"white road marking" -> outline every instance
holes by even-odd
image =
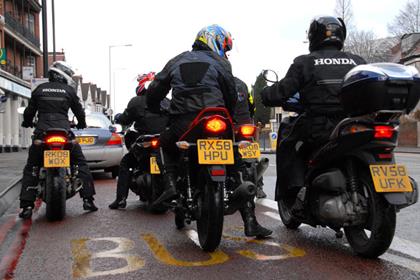
[[[420,259],[420,245],[419,243],[408,240],[394,236],[393,241],[389,249],[406,255],[416,259]],[[386,253],[379,257],[384,260],[389,261],[397,265],[402,266],[409,269],[413,271],[420,272],[420,261],[417,261],[390,253]],[[277,211],[277,204],[275,201],[268,199],[260,199],[256,201],[259,204],[267,207],[276,211],[277,212],[267,211],[261,213],[277,221],[282,221]],[[309,227],[311,226],[303,224],[301,227]],[[344,245],[349,246],[348,243]]]

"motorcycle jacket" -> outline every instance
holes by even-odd
[[[165,128],[167,124],[168,120],[167,116],[164,112],[164,103],[168,102],[165,98],[161,103],[161,109],[159,113],[150,112],[147,108],[146,99],[146,95],[140,95],[142,96],[137,96],[131,99],[128,104],[126,109],[124,111],[116,121],[122,125],[131,125],[134,121],[134,126],[139,134],[154,134],[162,132]]]
[[[24,112],[24,118],[23,125],[27,126],[31,126],[34,117],[38,112],[38,120],[34,134],[44,131],[49,128],[55,128],[70,129],[70,123],[68,117],[68,112],[70,108],[78,120],[78,127],[82,128],[86,127],[85,114],[84,110],[76,93],[74,88],[66,84],[57,82],[47,82],[40,85],[32,92],[32,96],[27,107]]]
[[[235,76],[235,81],[238,98],[237,102],[235,107],[234,118],[235,123],[240,124],[248,124],[252,123],[252,118],[255,107],[253,103],[251,103],[250,95],[249,95],[247,86],[243,81],[236,77]]]
[[[342,80],[347,72],[355,66],[361,64],[366,64],[365,60],[359,56],[347,52],[339,51],[335,46],[326,46],[308,54],[295,58],[286,75],[282,80],[263,90],[261,94],[264,106],[281,106],[298,91],[300,94],[300,101],[305,111],[310,115],[338,115],[343,114],[338,95],[341,89]]]
[[[184,52],[169,61],[161,72],[156,75],[154,80],[150,85],[147,91],[147,105],[152,110],[156,110],[159,106],[160,101],[167,95],[170,89],[172,89],[172,97],[169,111],[171,115],[179,115],[197,113],[207,107],[226,107],[232,116],[237,98],[237,94],[234,80],[229,62],[206,47],[200,45],[196,42],[193,47],[192,51]]]

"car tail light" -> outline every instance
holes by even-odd
[[[157,139],[153,139],[151,142],[151,147],[154,148],[158,148],[159,146],[159,140]]]
[[[389,139],[393,137],[394,133],[394,128],[391,126],[375,126],[374,129],[375,135],[374,133],[374,138],[379,139]]]
[[[245,137],[249,137],[254,136],[256,129],[257,128],[253,125],[244,125],[240,127],[240,133]]]
[[[111,137],[106,144],[107,145],[122,145],[122,139],[120,135],[116,133],[112,133],[112,136]]]
[[[67,138],[65,136],[57,135],[47,135],[45,139],[45,143],[50,145],[65,144],[67,142]]]
[[[222,119],[218,118],[215,117],[208,120],[205,125],[205,129],[209,132],[216,133],[224,132],[226,129],[226,124]]]

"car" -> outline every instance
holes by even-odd
[[[84,155],[91,170],[103,170],[106,172],[111,172],[113,178],[117,178],[120,162],[125,153],[127,152],[123,142],[123,137],[117,133],[117,129],[104,114],[97,112],[86,112],[86,120],[87,128],[81,130],[73,129],[75,135],[78,142],[81,146]]]

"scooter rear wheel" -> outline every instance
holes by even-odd
[[[301,222],[299,221],[292,215],[291,210],[292,203],[286,199],[280,198],[277,203],[278,205],[278,211],[281,219],[286,228],[295,230],[296,229],[301,225]]]

